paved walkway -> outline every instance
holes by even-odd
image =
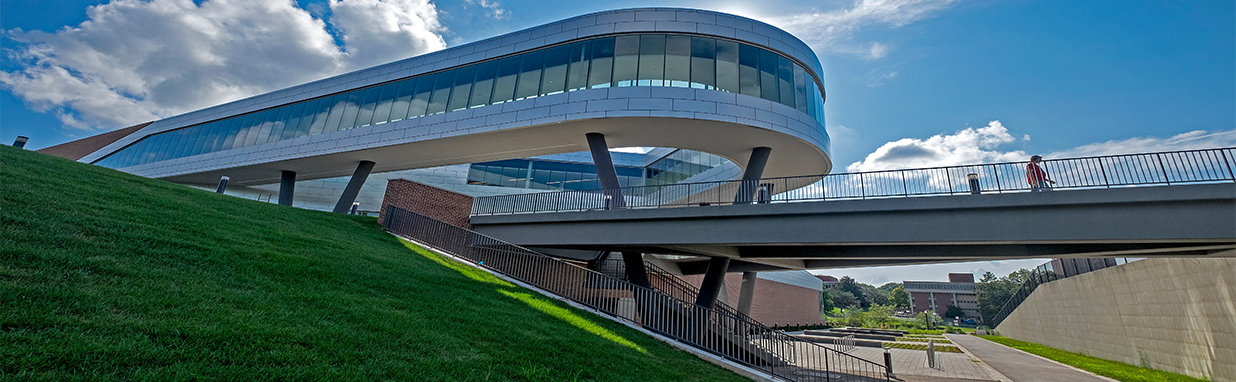
[[[1069,366],[977,337],[968,335],[945,335],[949,340],[963,348],[968,353],[973,355],[1002,375],[997,377],[1001,381],[1024,382],[1110,382],[1114,380],[1075,369]]]
[[[926,351],[899,349],[890,349],[893,365],[893,370],[896,380],[911,382],[926,381],[939,382],[998,381],[979,364],[966,354],[956,353],[937,352],[937,368],[933,369],[926,366]],[[852,350],[849,354],[884,365],[883,350],[879,348],[860,347]]]

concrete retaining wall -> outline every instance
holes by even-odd
[[[1152,258],[1052,282],[1041,286],[997,328],[1000,334],[1013,338],[1074,352],[1086,353],[1092,356],[1218,381],[1236,381],[1236,258]]]

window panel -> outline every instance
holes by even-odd
[[[544,51],[535,51],[521,55],[521,61],[519,78],[517,83],[515,95],[515,100],[537,96],[541,78],[542,69],[544,65]]]
[[[332,103],[329,107],[329,112],[323,128],[322,133],[329,133],[339,130],[340,124],[346,109],[350,95],[348,94],[341,94],[336,96],[332,99]]]
[[[803,68],[797,65],[794,65],[795,108],[802,113],[808,113],[807,105],[808,101],[806,88],[807,84],[806,72]]]
[[[240,147],[247,147],[256,144],[260,132],[265,121],[265,117],[266,111],[263,111],[252,114],[254,115],[253,119],[249,122],[245,137],[242,138],[238,136],[237,141],[242,142]]]
[[[494,82],[497,73],[498,61],[491,61],[477,65],[477,69],[476,80],[473,86],[472,92],[468,106],[473,107],[488,105],[493,94]]]
[[[744,44],[740,44],[739,52],[740,88],[740,93],[746,95],[757,97],[761,97],[761,92],[759,78],[759,63],[760,49]]]
[[[226,120],[220,120],[211,123],[207,126],[203,142],[201,144],[201,150],[196,154],[203,154],[215,151],[217,143],[220,139],[219,137],[221,128]]]
[[[569,64],[566,81],[566,89],[570,91],[588,88],[588,83],[587,79],[589,68],[589,62],[591,58],[592,41],[583,41],[570,45],[569,58]]]
[[[777,87],[777,79],[778,57],[775,53],[760,49],[760,87],[761,91],[760,96],[765,99],[775,102],[779,100],[779,95]]]
[[[519,72],[521,56],[515,56],[501,60],[498,65],[498,71],[493,94],[492,101],[495,104],[513,100],[517,77]]]
[[[356,118],[354,122],[354,127],[363,127],[372,124],[373,119],[373,115],[380,97],[381,87],[371,87],[364,90],[362,101],[359,106]]]
[[[433,93],[430,98],[427,110],[425,115],[431,115],[445,112],[450,95],[450,92],[454,82],[454,71],[446,71],[436,75],[434,81]]]
[[[301,123],[305,108],[309,105],[315,104],[313,100],[292,105],[289,111],[289,117],[280,140],[292,139],[299,136]]]
[[[291,113],[292,105],[288,105],[277,109],[277,117],[274,122],[271,130],[267,139],[267,142],[276,142],[283,139],[284,131],[288,129],[287,126]]]
[[[256,115],[251,113],[237,117],[237,123],[233,126],[227,142],[226,143],[226,149],[231,149],[243,147],[244,141],[247,136],[249,124]]]
[[[667,86],[678,87],[689,87],[691,79],[690,73],[691,69],[692,38],[688,36],[666,35],[665,68],[665,80]]]
[[[777,74],[778,78],[779,100],[781,103],[790,107],[796,107],[796,102],[794,99],[794,90],[793,65],[790,60],[784,57],[778,56],[778,69]]]
[[[703,89],[715,89],[717,82],[716,74],[717,63],[715,58],[717,49],[715,39],[695,37],[691,39],[691,72],[690,77],[691,87]]]
[[[240,117],[233,117],[223,121],[220,131],[214,147],[211,151],[220,151],[230,149],[232,140],[234,139],[235,129],[239,122]]]
[[[273,128],[275,116],[277,117],[275,110],[269,110],[264,112],[255,131],[257,132],[254,140],[252,144],[255,145],[266,143]]]
[[[476,76],[476,66],[472,65],[457,69],[455,72],[454,86],[447,107],[448,112],[467,108],[472,86]]]
[[[720,40],[716,40],[716,75],[717,81],[716,85],[719,90],[737,93],[741,92],[740,80],[739,51],[739,43]]]
[[[325,117],[321,115],[322,107],[331,101],[331,96],[323,99],[313,100],[307,103],[301,121],[301,127],[298,128],[297,137],[312,135],[320,133],[325,123]]]
[[[415,93],[417,79],[415,78],[399,81],[397,93],[395,100],[392,104],[389,122],[394,122],[408,118],[411,101]]]
[[[640,36],[623,36],[615,38],[613,78],[613,86],[635,86],[638,69]]]
[[[666,35],[644,35],[640,36],[639,57],[637,86],[663,86],[665,77],[665,61]]]
[[[543,73],[538,95],[545,95],[559,93],[566,90],[566,78],[568,61],[570,57],[571,50],[571,45],[564,45],[545,50],[545,61]]]
[[[434,84],[436,76],[432,75],[429,75],[418,78],[416,86],[415,96],[411,99],[409,112],[407,118],[413,118],[425,116],[428,109],[430,98],[434,88]]]
[[[169,159],[179,158],[185,156],[185,152],[190,148],[193,138],[192,139],[193,128],[183,128],[169,134],[174,135],[174,141],[172,153]]]
[[[351,129],[356,126],[357,117],[359,110],[359,106],[363,103],[364,93],[366,92],[365,88],[360,90],[355,90],[348,93],[347,101],[344,104],[344,111],[342,115],[338,129],[340,131]]]
[[[592,57],[590,61],[590,65],[588,83],[588,88],[602,88],[611,86],[613,64],[615,49],[615,39],[611,37],[592,40],[591,48]]]
[[[384,84],[381,88],[378,103],[375,105],[373,118],[371,124],[376,125],[386,123],[390,120],[390,114],[394,100],[395,99],[399,84],[398,82]]]

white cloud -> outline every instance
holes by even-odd
[[[52,32],[9,30],[4,35],[20,44],[9,55],[25,66],[20,70],[0,73],[0,85],[21,98],[35,110],[55,114],[68,127],[105,130],[165,117],[357,69],[444,48],[435,7],[426,0],[331,0],[331,18],[322,19],[288,1],[208,0],[198,5],[189,0],[118,0],[88,8],[86,22]],[[338,29],[343,45],[338,44],[329,30]]]
[[[893,27],[899,27],[924,18],[937,11],[953,6],[960,0],[855,0],[851,7],[829,11],[817,11],[777,17],[767,18],[767,22],[780,27],[803,39],[820,53],[839,53],[863,56],[870,59],[880,59],[888,53],[888,47],[877,42],[872,44],[867,48],[856,48],[867,44],[855,44],[849,41],[854,33],[862,28],[873,25],[885,25]]]
[[[510,15],[510,11],[503,8],[501,3],[499,1],[481,0],[465,0],[466,3],[472,5],[478,5],[487,11],[487,16],[498,20],[507,19]]]
[[[853,163],[846,167],[847,172],[859,172],[986,163],[1024,160],[1028,156],[1022,151],[999,151],[999,146],[1017,141],[999,121],[992,121],[986,126],[979,128],[967,128],[952,134],[939,134],[926,139],[906,138],[884,144],[861,161]]]
[[[1229,147],[1236,146],[1236,129],[1223,131],[1214,131],[1196,130],[1175,135],[1167,138],[1151,137],[1152,136],[1130,138],[1089,144],[1074,148],[1055,152],[1046,155],[1050,158],[1061,158],[1095,156],[1142,153]]]

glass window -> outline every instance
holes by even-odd
[[[569,67],[567,72],[566,85],[566,90],[571,91],[587,88],[588,84],[587,78],[591,56],[591,42],[585,41],[571,44],[569,49]]]
[[[230,134],[231,138],[227,144],[227,148],[231,149],[234,148],[239,148],[244,146],[244,141],[247,136],[248,128],[256,114],[247,114],[239,117],[237,125],[233,126],[233,132]]]
[[[310,135],[310,131],[313,125],[318,112],[319,105],[327,100],[317,99],[319,100],[311,100],[306,103],[301,117],[300,124],[295,134],[296,138],[302,137]]]
[[[498,61],[491,61],[477,65],[477,70],[476,79],[468,105],[470,107],[475,107],[488,105],[493,93],[494,82],[498,65]]]
[[[263,111],[252,114],[254,115],[253,119],[249,122],[245,137],[243,137],[243,142],[240,147],[246,147],[255,145],[258,139],[259,134],[265,121],[266,115],[269,112]],[[242,142],[242,137],[237,137],[238,142]]]
[[[237,117],[222,120],[215,134],[216,138],[210,151],[215,152],[230,148],[229,138],[232,133],[232,128],[237,122]]]
[[[740,44],[739,53],[740,77],[740,93],[746,95],[757,97],[761,97],[761,92],[759,78],[759,63],[760,49],[744,44]]]
[[[302,116],[307,105],[311,105],[315,102],[311,100],[307,102],[303,102],[292,105],[289,111],[289,116],[280,140],[292,139],[301,136],[299,129],[301,125]]]
[[[267,142],[276,142],[282,140],[284,135],[284,130],[289,130],[287,127],[292,109],[292,105],[288,105],[277,109],[277,116],[268,137]]]
[[[570,56],[570,45],[563,45],[545,50],[545,64],[540,89],[538,95],[545,95],[563,92],[566,90],[566,83],[567,67]]]
[[[390,120],[390,114],[399,84],[398,82],[385,84],[381,87],[379,99],[374,109],[374,115],[371,123],[374,125],[386,123]]]
[[[808,113],[807,105],[808,101],[806,88],[807,84],[806,73],[804,69],[798,65],[794,65],[795,108],[802,113]]]
[[[194,150],[190,155],[198,155],[210,152],[213,145],[214,138],[213,131],[221,121],[215,121],[207,124],[200,125],[201,133]]]
[[[427,110],[425,115],[431,115],[445,112],[450,95],[450,92],[454,82],[454,71],[448,71],[440,73],[435,76],[433,92],[430,98]]]
[[[273,130],[275,121],[278,117],[277,110],[267,110],[264,114],[257,130],[257,135],[254,140],[253,144],[256,145],[263,144],[267,142],[271,133]]]
[[[411,100],[408,118],[414,118],[426,115],[430,100],[430,95],[432,94],[436,77],[432,75],[428,75],[419,78],[416,85],[416,91],[414,96]]]
[[[794,97],[794,91],[793,64],[785,57],[778,56],[778,78],[779,100],[781,103],[793,108],[796,104]]]
[[[349,102],[349,94],[341,94],[336,96],[332,99],[332,103],[329,107],[326,121],[322,133],[329,133],[339,130],[340,124],[346,109],[346,106]]]
[[[615,38],[613,78],[613,86],[635,86],[638,67],[640,36],[623,36]]]
[[[689,87],[691,80],[691,60],[692,38],[687,36],[680,36],[671,35],[666,36],[665,79],[667,86],[678,87]]]
[[[359,114],[359,106],[363,103],[364,93],[366,92],[365,88],[360,90],[355,90],[348,93],[347,101],[344,104],[344,111],[341,118],[338,130],[341,131],[350,129],[356,126],[357,115]]]
[[[691,65],[690,86],[694,88],[707,89],[715,89],[716,85],[716,64],[715,57],[717,49],[715,39],[695,37],[691,39]]]
[[[777,79],[778,57],[775,53],[760,49],[760,96],[765,99],[775,102],[777,102],[779,97],[777,86]]]
[[[355,127],[362,127],[370,125],[373,120],[373,115],[380,97],[381,87],[371,87],[364,90],[362,101],[359,106],[356,118],[354,122]]]
[[[498,71],[492,98],[492,103],[496,104],[513,100],[517,76],[519,72],[521,56],[514,56],[501,60],[498,65]]]
[[[591,46],[592,54],[588,83],[590,88],[602,88],[611,86],[612,75],[612,71],[615,49],[615,39],[611,37],[609,38],[602,38],[593,40]]]
[[[456,70],[455,75],[454,86],[447,107],[448,111],[462,110],[468,107],[468,103],[472,88],[473,82],[476,77],[476,65],[471,65]]]
[[[717,81],[716,85],[719,90],[737,93],[741,91],[739,70],[739,43],[720,40],[716,40],[716,77]]]
[[[521,61],[520,72],[515,94],[515,100],[531,97],[535,97],[538,93],[541,77],[541,71],[544,65],[544,51],[536,51],[521,55]]]
[[[416,77],[398,82],[397,96],[392,104],[390,116],[390,122],[402,120],[408,117],[411,100],[415,92],[415,88],[417,81]]]
[[[666,35],[644,35],[640,36],[639,49],[640,54],[639,59],[639,66],[637,86],[663,86],[665,77],[665,61]]]

